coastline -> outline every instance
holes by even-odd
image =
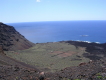
[[[69,41],[78,42],[90,43],[101,44],[105,44],[106,42],[102,43],[98,42],[93,42],[87,41],[75,40],[63,40],[59,41],[55,41],[45,42],[37,42],[33,44],[45,43],[52,43],[61,42],[65,42]]]
[[[52,21],[48,22],[49,21],[45,22],[34,22],[12,23],[8,25],[14,26],[15,29],[23,35],[30,41],[34,43],[39,43],[54,42],[63,41],[61,40],[68,41],[68,40],[77,41],[77,40],[84,41],[93,42],[106,43],[105,38],[106,30],[105,32],[106,28],[106,21]]]

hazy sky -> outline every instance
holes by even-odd
[[[0,22],[8,23],[19,22],[23,22],[46,21],[52,21],[75,20],[106,20],[106,0],[0,0]]]

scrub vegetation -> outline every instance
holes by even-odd
[[[55,71],[60,70],[67,67],[74,66],[78,66],[79,64],[79,63],[83,62],[87,62],[90,60],[87,58],[83,57],[83,55],[82,54],[86,52],[84,47],[79,47],[77,48],[73,45],[63,42],[56,42],[52,43],[52,42],[50,43],[39,43],[37,44],[33,47],[25,50],[11,51],[6,52],[8,56],[12,57],[13,58],[22,62],[24,62],[31,65],[38,67],[36,68],[45,69],[47,71]]]

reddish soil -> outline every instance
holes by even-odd
[[[58,56],[61,57],[65,57],[72,56],[72,55],[77,53],[78,52],[71,51],[65,52],[59,51],[55,51],[48,54],[53,54]]]

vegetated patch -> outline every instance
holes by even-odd
[[[45,67],[45,70],[51,71],[55,72],[54,71],[60,70],[66,67],[75,66],[79,65],[79,63],[84,62],[88,62],[89,60],[88,58],[84,57],[83,58],[83,53],[85,53],[86,52],[84,47],[77,47],[77,48],[73,45],[63,42],[57,42],[53,43],[39,43],[34,46],[34,47],[24,50],[20,50],[12,52],[8,52],[7,55],[14,58],[18,60],[34,66],[35,66],[40,69],[44,70]],[[19,54],[16,54],[17,53]]]

